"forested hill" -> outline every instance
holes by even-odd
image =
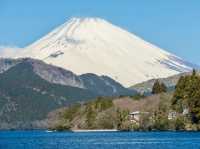
[[[36,120],[44,119],[48,112],[60,107],[70,105],[68,104],[84,101],[96,97],[97,95],[89,90],[73,87],[49,83],[49,82],[41,78],[34,73],[31,63],[25,61],[16,65],[0,75],[0,127],[11,127],[9,128],[16,127],[25,127],[30,128],[30,122]],[[9,123],[12,126],[8,126]]]

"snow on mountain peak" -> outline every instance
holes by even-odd
[[[101,19],[103,18],[93,17],[82,17],[84,18],[78,17],[74,17],[70,19],[69,22],[74,21],[85,22],[83,21],[88,22],[104,22],[107,20]]]
[[[128,86],[154,78],[167,77],[182,72],[191,70],[190,66],[186,65],[183,60],[161,49],[129,32],[102,19],[98,18],[73,18],[68,21],[28,47],[26,47],[17,57],[29,57],[41,59],[48,63],[70,70],[77,74],[92,73],[100,75],[106,75],[118,81],[124,85]]]

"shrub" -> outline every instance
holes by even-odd
[[[182,117],[178,117],[177,119],[176,117],[175,124],[175,130],[184,130],[185,129],[185,125],[184,118]]]
[[[99,115],[96,121],[97,125],[97,128],[104,129],[112,129],[116,128],[116,111],[112,110],[114,109],[109,109],[111,110],[108,110],[104,112]]]

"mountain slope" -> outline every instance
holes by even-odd
[[[77,74],[93,73],[99,75],[106,75],[116,80],[127,87],[132,85],[138,83],[155,78],[163,78],[183,72],[190,71],[193,66],[180,58],[163,50],[124,30],[102,19],[96,18],[73,18],[31,45],[26,48],[16,55],[16,57],[30,57],[42,60],[46,62],[72,71]]]
[[[183,73],[176,75],[165,78],[158,78],[159,81],[164,83],[168,89],[170,91],[174,90],[177,83],[181,76],[191,75],[193,73],[191,72],[185,72],[187,73]],[[154,79],[150,80],[137,84],[134,85],[129,88],[135,90],[138,92],[144,94],[142,93],[150,94],[152,90],[152,88],[154,84],[157,79]],[[198,75],[200,72],[198,71],[197,71]]]
[[[32,59],[0,59],[0,70],[2,70],[0,73],[0,129],[23,128],[31,128],[42,127],[48,124],[41,124],[38,120],[43,120],[49,112],[62,107],[77,103],[82,103],[94,99],[99,96],[116,96],[129,94],[130,96],[136,92],[127,89],[122,86],[118,83],[111,79],[105,76],[99,76],[92,74],[85,74],[81,76],[78,76],[71,72],[58,67],[46,64],[44,62]]]
[[[89,90],[72,87],[68,86],[64,86],[50,83],[47,81],[40,78],[33,70],[32,65],[28,62],[23,62],[16,65],[0,75],[0,124],[6,123],[11,124],[16,127],[20,127],[15,123],[22,122],[25,126],[30,128],[30,122],[35,120],[39,120],[45,118],[46,114],[51,111],[57,108],[61,107],[66,106],[73,103],[84,101],[95,98],[97,95]],[[3,126],[1,124],[0,128]]]
[[[35,74],[36,74],[43,79],[49,82],[50,83],[80,88],[89,90],[99,96],[112,96],[127,95],[131,95],[135,93],[135,92],[125,88],[119,83],[106,76],[100,76],[93,74],[84,74],[79,76],[70,71],[67,70],[62,68],[47,64],[42,61],[34,59],[24,58],[26,59],[0,59],[0,73],[2,73],[8,70],[14,66],[21,63],[27,63],[32,67]]]
[[[7,59],[3,58],[0,58],[0,73],[2,73],[14,66],[20,62],[22,61],[19,59],[15,59],[5,58]]]

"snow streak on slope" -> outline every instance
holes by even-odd
[[[77,74],[90,73],[94,73],[100,75],[106,75],[118,81],[124,85],[128,86],[148,80],[154,78],[164,77],[191,70],[191,69],[188,65],[186,66],[183,60],[153,45],[130,33],[102,19],[96,18],[73,18],[50,33],[38,41],[27,47],[16,57],[29,57],[41,59],[48,63],[70,70]]]

